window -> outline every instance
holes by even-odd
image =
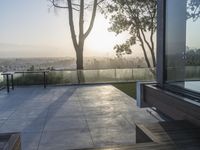
[[[200,94],[200,15],[199,17],[200,11],[200,0],[166,0],[166,6],[165,4],[166,9],[165,32],[165,81],[166,85],[179,89],[185,92],[191,92],[196,94]]]

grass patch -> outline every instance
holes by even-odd
[[[112,85],[125,93],[131,97],[136,98],[136,83],[134,82],[130,82],[132,83],[116,83],[112,84]]]

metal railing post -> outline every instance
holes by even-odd
[[[45,71],[43,72],[44,76],[43,81],[44,79],[43,84],[44,82],[44,88],[46,88],[46,72]]]
[[[133,69],[132,67],[132,80],[134,80]]]
[[[116,67],[115,70],[115,81],[117,81],[117,76]]]
[[[12,90],[14,90],[14,77],[13,76],[15,75],[11,74],[11,78]]]
[[[77,70],[77,76],[78,84],[80,84],[80,75],[79,71],[81,70]]]
[[[7,73],[6,77],[7,83],[7,91],[9,94],[10,89],[9,91],[10,88],[9,85],[10,87],[9,82],[9,75]]]

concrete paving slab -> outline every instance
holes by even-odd
[[[22,150],[37,150],[38,148],[41,136],[42,133],[40,132],[38,133],[22,133],[21,136],[21,144]]]
[[[95,148],[96,147],[106,147],[120,145],[128,145],[135,144],[135,132],[133,129],[132,131],[128,130],[123,130],[125,129],[119,130],[115,128],[97,128],[92,130],[91,129],[91,133]]]
[[[3,125],[6,120],[7,119],[0,119],[0,127]]]
[[[153,116],[148,112],[147,113],[146,109],[140,109],[139,111],[126,112],[122,113],[122,114],[128,121],[134,125],[136,123],[149,123],[147,122],[152,123],[162,121],[157,118]]]
[[[22,119],[8,120],[1,126],[0,131],[1,133],[12,132],[25,132],[29,133],[30,131],[30,133],[35,132],[42,132],[45,124],[45,119],[23,119],[25,118]]]
[[[43,109],[19,109],[17,110],[13,113],[12,114],[9,118],[10,120],[14,119],[12,120],[20,119],[18,120],[33,118],[38,118],[36,119],[40,118],[43,119],[41,118],[45,119],[47,116],[47,110]]]
[[[7,110],[9,111],[5,110],[0,110],[0,119],[7,119],[15,112],[12,110]]]
[[[48,118],[45,125],[44,130],[45,131],[62,131],[75,130],[88,128],[87,124],[84,118],[82,117],[51,117],[53,118]]]
[[[133,130],[133,128],[131,124],[124,118],[120,115],[113,117],[105,117],[101,116],[96,118],[88,118],[87,120],[89,128],[89,129],[102,128],[112,127],[113,128],[117,129],[121,130],[119,129]]]
[[[135,143],[135,122],[157,122],[159,119],[149,113],[144,109],[137,108],[135,100],[131,98],[111,85],[86,85],[84,86],[50,86],[45,89],[41,86],[20,87],[16,87],[15,90],[8,94],[4,91],[0,93],[0,132],[4,133],[7,132],[21,132],[22,136],[22,146],[23,150],[59,150],[101,147],[117,145],[129,145]]]
[[[75,131],[68,131],[50,132],[44,132],[41,139],[39,147],[39,150],[65,150],[69,149],[86,148],[90,148],[94,147],[93,144],[90,134],[88,130],[77,130]]]

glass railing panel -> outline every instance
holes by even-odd
[[[99,70],[84,70],[82,71],[84,76],[85,82],[86,83],[95,83],[101,81],[100,77]]]
[[[0,74],[0,89],[4,87],[5,83],[4,82],[4,78],[1,74],[3,73],[1,71]]]
[[[75,70],[67,70],[69,71],[64,70],[62,71],[52,71],[48,73],[47,78],[47,84],[74,84],[78,83],[77,75],[77,71]]]
[[[186,66],[185,70],[186,68],[185,72],[186,76],[185,74],[186,77],[186,80],[200,80],[200,66]]]
[[[155,80],[154,76],[150,70],[151,69],[145,68],[130,68],[126,69],[110,69],[90,70],[70,70],[52,71],[46,72],[46,83],[50,85],[63,84],[75,84],[94,83],[99,83],[120,82],[125,82],[141,80],[143,81],[148,80]],[[43,85],[44,83],[44,72],[38,72],[16,72],[14,75],[14,85]],[[0,87],[4,85],[5,85],[5,81],[3,77],[1,75],[0,78]],[[198,73],[199,69],[195,70],[198,71],[195,73]]]
[[[97,82],[106,82],[104,83],[108,82],[112,82],[116,81],[116,70],[114,69],[107,69],[103,70],[99,70],[99,72],[100,80]]]
[[[25,73],[15,73],[14,76],[14,85],[42,85],[44,82],[44,77],[43,73],[27,73],[23,72]]]
[[[117,69],[115,70],[116,74],[116,81],[131,81],[135,78],[132,77],[134,77],[133,73],[133,69]]]
[[[139,80],[144,81],[149,80],[147,81],[151,80],[155,80],[155,69],[143,68],[134,68],[133,71],[133,80]]]

